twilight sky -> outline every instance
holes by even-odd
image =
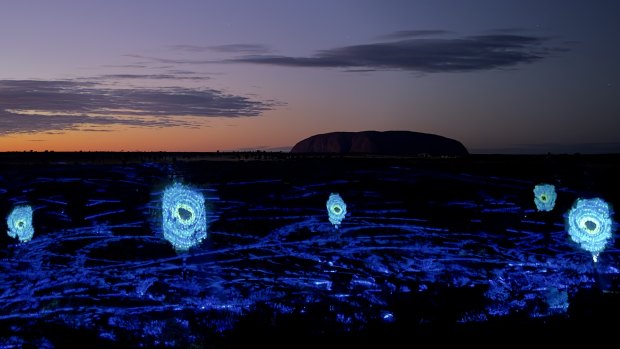
[[[585,153],[620,152],[620,0],[324,0],[302,1],[280,0],[107,0],[3,1],[0,10],[0,151],[46,150],[65,151],[89,150],[164,151],[287,150],[298,141],[312,135],[334,131],[405,130],[437,134],[459,140],[473,153]]]

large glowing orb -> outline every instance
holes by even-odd
[[[162,202],[163,220],[163,235],[174,247],[177,251],[184,251],[200,243],[207,235],[207,228],[205,206],[205,198],[201,193],[179,183],[176,183],[165,189]]]
[[[22,205],[20,206],[16,206],[12,211],[7,217],[8,235],[13,238],[18,238],[22,242],[26,242],[31,240],[34,234],[34,229],[32,224],[32,220],[33,212],[32,207],[28,205]]]
[[[555,189],[554,185],[548,184],[539,184],[534,187],[534,201],[538,211],[551,211],[554,207],[557,195]]]
[[[591,199],[577,199],[568,213],[567,221],[568,231],[573,241],[579,244],[581,248],[592,253],[594,262],[598,262],[598,255],[605,247],[612,235],[612,230],[613,222],[611,218],[612,213],[608,204],[603,200],[599,198]]]
[[[335,228],[338,228],[342,221],[345,217],[347,212],[345,203],[338,193],[331,193],[329,197],[326,204],[329,220],[333,224]]]

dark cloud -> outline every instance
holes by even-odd
[[[6,134],[17,133],[44,132],[55,130],[72,130],[77,129],[83,124],[89,124],[108,125],[121,124],[139,126],[165,126],[162,124],[156,125],[148,124],[143,120],[120,120],[113,117],[97,117],[82,115],[32,115],[17,113],[5,110],[0,110],[0,135]]]
[[[71,80],[53,81],[25,80],[0,80],[0,134],[60,130],[81,129],[90,125],[104,126],[109,125],[124,125],[146,127],[195,126],[186,116],[205,117],[228,117],[257,116],[275,106],[274,102],[252,100],[246,97],[225,94],[219,91],[210,89],[168,88],[105,88],[93,82]]]
[[[490,34],[451,38],[415,38],[403,40],[348,46],[319,51],[316,55],[308,57],[294,57],[278,55],[246,55],[221,61],[225,63],[245,63],[297,67],[315,67],[372,70],[405,70],[425,73],[446,72],[463,72],[511,67],[519,64],[535,62],[548,56],[557,49],[543,46],[548,39],[534,36],[507,34]]]

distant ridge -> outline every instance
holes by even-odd
[[[409,131],[361,131],[359,132],[334,132],[314,135],[300,141],[293,146],[290,153],[328,153],[349,154],[353,153],[387,155],[444,156],[464,156],[470,154],[461,142],[438,135]]]

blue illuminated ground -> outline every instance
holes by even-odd
[[[282,160],[278,161],[159,161],[122,164],[59,164],[3,166],[0,179],[0,211],[6,218],[12,206],[29,203],[33,208],[34,237],[24,244],[7,236],[5,222],[0,240],[0,347],[60,348],[76,342],[93,347],[234,347],[253,336],[257,343],[277,343],[281,335],[314,342],[339,338],[361,343],[450,334],[482,337],[499,330],[506,335],[519,336],[510,327],[557,334],[564,325],[572,329],[604,323],[603,318],[619,310],[620,252],[615,236],[594,264],[591,254],[572,242],[565,229],[565,214],[576,198],[599,196],[618,206],[618,192],[610,185],[619,168],[599,179],[596,167],[573,167],[523,168],[517,173],[460,162],[455,167],[447,159],[436,166],[431,162],[361,159]],[[174,181],[188,184],[205,195],[209,237],[187,252],[177,251],[162,235],[161,192]],[[531,188],[542,181],[555,184],[557,200],[553,211],[537,211]],[[346,198],[347,215],[337,230],[328,220],[324,202],[331,192]]]

